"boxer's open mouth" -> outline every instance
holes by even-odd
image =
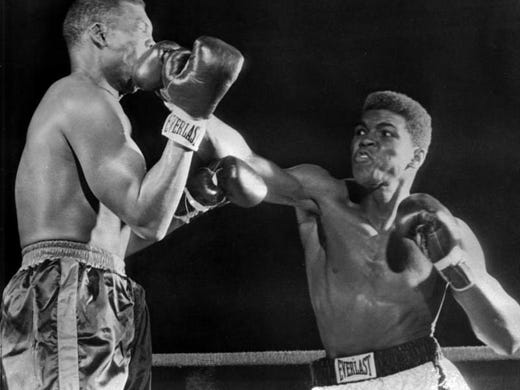
[[[353,161],[357,163],[361,163],[368,162],[372,160],[372,157],[368,152],[364,151],[356,151],[354,155]]]

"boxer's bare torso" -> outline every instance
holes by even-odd
[[[432,323],[442,300],[443,286],[436,274],[429,268],[415,272],[393,273],[386,264],[385,252],[388,235],[388,230],[379,231],[370,224],[364,214],[362,206],[351,202],[345,182],[323,175],[317,180],[325,190],[322,196],[316,196],[319,209],[318,214],[297,208],[300,235],[304,248],[311,301],[315,312],[322,342],[329,357],[349,355],[387,348],[430,334]],[[297,176],[313,176],[315,169],[302,166]],[[412,255],[423,256],[418,251]]]
[[[84,76],[72,75],[57,82],[48,90],[34,114],[29,127],[25,148],[22,155],[16,178],[16,202],[20,239],[22,247],[37,241],[63,239],[91,244],[117,254],[123,257],[131,230],[112,212],[95,198],[87,184],[81,167],[68,139],[71,131],[78,131],[73,124],[82,107],[104,105],[112,115],[106,117],[107,121],[119,121],[122,136],[127,146],[135,150],[135,157],[144,168],[144,160],[138,148],[130,137],[130,123],[114,93],[97,86]],[[92,139],[92,143],[96,144],[104,141]],[[105,109],[98,115],[106,115]]]
[[[134,66],[139,58],[154,44],[151,23],[142,4],[122,2],[117,12],[113,12],[111,26],[98,22],[73,39],[71,32],[68,46],[71,63],[71,74],[57,81],[48,89],[34,113],[29,126],[26,142],[17,173],[15,193],[20,240],[22,247],[41,240],[70,240],[93,245],[124,257],[133,232],[144,239],[157,240],[163,236],[174,212],[174,206],[180,196],[192,156],[172,143],[167,144],[159,161],[147,172],[144,157],[130,136],[131,125],[119,102],[120,97],[137,90],[132,78]]]

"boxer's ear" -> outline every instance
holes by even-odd
[[[425,159],[426,153],[426,151],[422,148],[416,148],[414,151],[414,155],[411,162],[410,162],[408,166],[412,168],[417,169],[422,165]]]
[[[89,37],[91,40],[97,47],[102,48],[107,46],[106,36],[107,34],[107,28],[105,24],[99,23],[94,23],[89,27],[88,32]]]

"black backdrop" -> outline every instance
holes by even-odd
[[[516,223],[520,218],[518,202],[520,157],[516,151],[520,142],[520,2],[507,0],[397,0],[292,0],[276,1],[254,0],[148,0],[147,10],[155,28],[155,40],[171,39],[189,47],[199,35],[215,35],[241,49],[247,60],[240,78],[218,108],[218,115],[240,130],[255,151],[285,167],[304,162],[318,163],[340,178],[351,175],[348,148],[354,122],[365,95],[373,90],[390,89],[404,92],[422,102],[433,115],[434,137],[429,157],[413,189],[435,195],[474,229],[487,254],[489,271],[500,279],[512,294],[520,296],[520,233]],[[231,206],[212,212],[127,261],[129,274],[146,288],[151,312],[155,352],[229,351],[284,349],[318,349],[320,344],[306,286],[302,252],[296,229],[294,213],[290,208],[264,204],[248,211]],[[20,265],[13,190],[14,177],[32,112],[50,83],[68,73],[68,59],[61,35],[61,25],[69,0],[6,0],[2,5],[3,56],[2,79],[2,273],[0,283],[5,283]],[[150,165],[157,159],[165,142],[158,132],[167,112],[152,94],[139,93],[122,100],[134,127],[135,136]],[[450,298],[437,326],[439,339],[443,345],[479,344],[469,329],[465,316]]]

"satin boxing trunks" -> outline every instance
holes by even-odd
[[[2,390],[37,390],[58,389],[62,390],[93,389],[100,390],[151,389],[151,341],[148,312],[143,288],[126,276],[123,260],[103,250],[84,244],[66,241],[42,241],[24,248],[22,266],[9,282],[3,293],[0,327],[0,360],[2,371]]]
[[[435,339],[431,337],[426,337],[383,350],[333,359],[324,358],[311,363],[312,390],[396,390],[469,390],[468,386],[454,365],[444,357]]]

